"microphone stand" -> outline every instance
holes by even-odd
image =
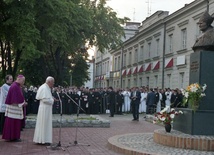
[[[62,120],[62,102],[60,96],[58,92],[56,92],[60,102],[60,121],[59,136],[59,142],[57,144],[53,145],[50,146],[50,148],[54,150],[59,149],[63,149],[61,150],[65,151],[65,148],[61,146],[61,134]]]
[[[72,99],[66,92],[64,92],[67,97],[74,103],[75,103],[75,104],[77,107],[77,117],[76,126],[75,139],[73,144],[74,146],[78,145],[91,146],[88,144],[78,143],[77,138],[77,133],[79,124],[78,123],[79,117],[79,113],[80,109],[85,113],[86,113],[85,110],[82,109],[80,105],[81,104],[79,104]],[[71,146],[72,143],[70,142],[68,146],[66,146],[66,148],[70,146]]]

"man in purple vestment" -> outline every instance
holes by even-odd
[[[11,86],[8,92],[8,94],[5,102],[6,106],[5,117],[4,129],[3,130],[2,139],[4,139],[8,141],[13,141],[17,142],[21,141],[20,136],[22,124],[22,119],[24,118],[23,113],[23,106],[27,106],[27,102],[25,102],[21,87],[22,87],[25,81],[25,77],[22,75],[18,75],[16,80]]]

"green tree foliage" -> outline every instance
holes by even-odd
[[[17,74],[21,71],[28,79],[26,80],[33,84],[38,82],[42,83],[48,74],[56,78],[56,83],[60,85],[67,84],[72,73],[78,72],[78,77],[75,84],[80,85],[88,79],[86,57],[81,55],[91,46],[94,45],[101,51],[110,48],[112,43],[117,45],[120,44],[120,37],[124,34],[123,29],[121,26],[127,19],[117,18],[116,13],[111,8],[107,7],[105,0],[45,0],[0,0],[0,46],[2,61],[2,76],[8,73]],[[70,65],[73,64],[80,69],[74,68]],[[72,60],[68,58],[72,56]],[[82,72],[79,72],[81,67]],[[88,47],[85,48],[86,43]]]

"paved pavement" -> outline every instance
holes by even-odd
[[[33,140],[34,129],[24,129],[21,134],[22,142],[6,142],[1,139],[0,142],[0,155],[122,155],[120,154],[108,149],[107,145],[108,143],[108,138],[122,135],[122,137],[127,134],[128,136],[133,133],[136,138],[136,134],[141,134],[152,135],[154,130],[163,128],[164,127],[145,121],[143,118],[144,114],[141,114],[139,122],[135,121],[131,121],[132,119],[132,114],[122,115],[115,115],[115,117],[110,117],[106,114],[99,116],[109,120],[111,123],[110,128],[75,128],[77,127],[69,128],[61,128],[61,142],[59,136],[60,131],[59,128],[53,128],[53,142],[57,144],[60,140],[62,146],[65,150],[64,152],[61,148],[55,149],[48,148],[44,146],[33,143],[32,138]],[[173,148],[163,147],[167,150],[166,154],[173,154]],[[160,147],[156,148],[152,142],[150,147],[157,150],[162,148]],[[125,138],[130,145],[130,140],[133,141],[129,138]],[[181,148],[176,154],[182,154]],[[78,143],[77,145],[73,145],[76,140]],[[151,135],[150,138],[146,138],[151,142]],[[56,115],[53,117],[61,117]],[[161,154],[165,154],[163,150]],[[212,152],[208,154],[214,154]]]

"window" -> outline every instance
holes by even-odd
[[[184,72],[182,72],[183,73],[180,73],[179,80],[180,82],[179,81],[180,87],[180,88],[184,88]]]
[[[146,84],[149,88],[149,84],[150,80],[149,82],[149,77],[146,77]]]
[[[137,79],[135,77],[133,82],[134,84],[134,86],[137,86]]]
[[[167,84],[167,86],[166,84],[167,88],[171,88],[171,74],[167,74],[167,82],[166,80]]]
[[[120,55],[118,58],[118,70],[122,69],[121,68],[120,65],[121,67]]]
[[[106,69],[107,67],[107,62],[105,62],[104,69],[104,73],[108,72],[107,71]]]
[[[143,86],[143,83],[141,82],[143,82],[141,77],[140,79],[139,77],[139,86]]]
[[[167,37],[169,37],[169,44],[168,49],[168,53],[172,53],[173,51],[173,34],[171,34]]]
[[[187,32],[186,28],[184,29],[182,29],[181,32],[181,40],[182,38],[181,42],[182,44],[181,47],[182,45],[181,49],[186,49],[187,43]]]
[[[151,55],[151,43],[148,43],[148,49],[147,58],[149,59]]]
[[[129,78],[128,80],[128,85],[129,89],[131,87],[131,83]]]
[[[119,88],[119,80],[117,80],[117,88]]]
[[[126,54],[124,54],[123,63],[123,67],[127,66],[126,65]]]
[[[114,65],[114,71],[118,70],[117,69],[117,58],[115,58]]]
[[[132,63],[132,54],[133,53],[129,52],[129,65],[133,64]]]
[[[154,85],[157,89],[158,85],[158,78],[157,74],[154,78],[154,83],[155,81]]]
[[[144,46],[141,46],[140,49],[140,60],[138,61],[142,61],[143,60],[144,50]]]
[[[156,39],[156,55],[154,56],[159,56],[160,46],[160,39]]]
[[[107,61],[107,66],[106,71],[109,72],[109,61]]]
[[[125,80],[123,80],[121,85],[122,85],[123,90],[125,87]]]
[[[138,63],[138,49],[135,49],[135,63]]]
[[[96,65],[96,75],[99,75],[98,70],[99,72],[99,65]]]
[[[102,73],[100,74],[104,74],[105,73],[104,70],[105,72],[104,65],[104,61],[102,64]]]

